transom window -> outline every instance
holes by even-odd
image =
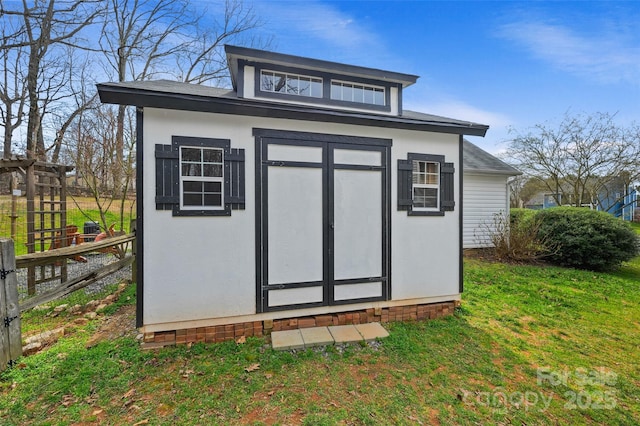
[[[224,153],[223,149],[215,148],[180,146],[180,164],[181,172],[180,179],[181,209],[223,209],[223,187]]]
[[[440,164],[436,162],[413,160],[412,182],[413,192],[413,205],[414,209],[439,209],[439,194]]]
[[[322,90],[323,82],[321,78],[307,76],[295,74],[275,72],[266,70],[261,70],[260,89],[261,91],[294,95],[318,98],[322,98],[323,94]]]
[[[384,106],[385,104],[385,88],[370,85],[358,84],[335,80],[331,82],[331,99],[366,104]]]

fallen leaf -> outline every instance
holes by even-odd
[[[194,370],[188,369],[186,370],[180,370],[180,374],[181,373],[183,378],[187,378],[192,374],[194,373]]]
[[[273,374],[271,373],[265,373],[265,378],[267,379],[271,379],[273,376]]]
[[[238,344],[242,344],[246,343],[246,337],[244,336],[240,336],[237,340],[236,338],[236,343]]]
[[[93,417],[94,416],[96,416],[103,413],[104,410],[102,409],[97,409],[92,412]]]
[[[247,372],[252,372],[260,369],[260,365],[259,363],[255,363],[245,368],[246,373]]]
[[[273,390],[271,391],[270,391],[266,394],[269,396],[270,396],[274,395],[275,391]]]
[[[68,407],[75,402],[75,398],[71,395],[64,395],[61,403],[64,407]]]
[[[135,388],[133,388],[128,391],[122,396],[122,399],[130,398],[136,392]]]
[[[138,422],[133,424],[133,426],[138,426],[142,425],[147,424],[149,423],[149,419],[146,419],[142,420]]]
[[[418,425],[423,425],[423,423],[417,418],[413,416],[408,416],[408,419],[415,423],[420,424]]]

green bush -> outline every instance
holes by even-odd
[[[574,207],[559,207],[538,211],[534,217],[540,221],[538,235],[550,243],[551,251],[545,259],[562,266],[600,271],[614,269],[637,255],[639,251],[639,245],[638,238],[629,224],[607,213]]]
[[[531,222],[535,216],[538,210],[527,209],[523,208],[511,208],[509,213],[510,215],[510,224],[513,226],[525,225]]]

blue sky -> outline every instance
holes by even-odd
[[[565,113],[615,112],[618,123],[625,125],[640,121],[640,2],[586,1],[563,2],[455,1],[293,1],[255,0],[254,9],[265,23],[259,32],[264,36],[273,38],[272,51],[419,75],[418,82],[404,91],[404,107],[408,109],[487,124],[491,127],[485,138],[469,138],[490,153],[498,154],[505,149],[509,126],[523,132],[537,123],[557,123]]]

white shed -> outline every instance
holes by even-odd
[[[510,177],[521,175],[520,171],[509,165],[465,139],[463,143],[463,197],[464,201],[463,248],[477,248],[488,247],[492,245],[489,235],[494,228],[494,218],[496,214],[509,214],[510,198],[508,181]]]
[[[461,171],[463,135],[485,136],[488,126],[402,110],[402,91],[416,81],[417,76],[233,46],[225,46],[234,89],[229,90],[165,81],[98,84],[101,102],[137,106],[138,286],[137,321],[150,345],[233,339],[241,335],[261,335],[266,331],[312,326],[435,317],[452,312],[462,292],[462,261]]]

